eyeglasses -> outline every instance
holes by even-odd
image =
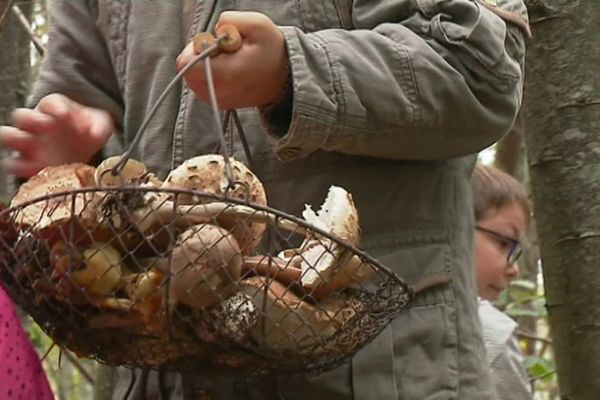
[[[502,244],[506,244],[508,246],[507,263],[510,265],[514,264],[519,259],[522,254],[523,250],[522,245],[520,241],[514,238],[505,235],[490,229],[477,225],[476,229],[489,235],[493,237],[497,240]]]

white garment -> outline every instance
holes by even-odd
[[[523,364],[523,357],[514,334],[517,325],[515,321],[505,314],[497,309],[488,301],[479,299],[479,314],[482,326],[482,332],[490,371],[499,400],[532,400],[532,395],[528,375]]]

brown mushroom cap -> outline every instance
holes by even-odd
[[[239,279],[242,271],[242,260],[239,247],[231,234],[224,229],[210,224],[200,224],[193,226],[182,232],[177,241],[176,247],[172,250],[170,268],[171,275],[169,279],[169,302],[173,304],[179,302],[194,308],[206,308],[221,301],[229,294],[233,283]]]
[[[240,200],[247,200],[251,203],[262,205],[267,205],[266,193],[262,184],[255,174],[242,163],[229,157],[234,181],[239,182],[233,189],[228,190],[229,183],[225,170],[224,156],[213,154],[194,157],[185,161],[178,167],[171,171],[161,186],[166,189],[186,189],[221,195]],[[227,218],[217,218],[218,223],[230,231],[236,239],[241,249],[243,254],[249,254],[253,252],[261,241],[266,224],[261,222]],[[211,199],[188,195],[178,197],[177,204],[193,204],[209,202]]]
[[[358,300],[332,295],[320,302],[313,304],[303,300],[278,281],[257,276],[240,281],[239,285],[242,293],[250,297],[261,316],[258,322],[251,328],[250,333],[253,339],[271,349],[300,351],[304,348],[322,344],[329,338],[344,328],[345,324],[364,308]]]
[[[43,231],[43,236],[58,239],[62,237],[72,238],[72,240],[86,242],[96,240],[107,240],[111,235],[100,226],[97,213],[102,196],[96,192],[88,193],[68,194],[43,201],[35,202],[23,208],[16,214],[15,221],[18,225],[31,227],[37,231]],[[78,163],[47,167],[23,184],[11,201],[11,207],[18,206],[26,202],[45,196],[65,191],[95,187],[94,168],[89,165]]]

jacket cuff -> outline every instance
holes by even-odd
[[[297,158],[304,157],[317,150],[325,143],[328,135],[327,131],[335,120],[327,121],[329,116],[335,118],[337,106],[333,100],[333,81],[326,82],[324,86],[330,88],[329,93],[322,93],[323,82],[316,83],[308,63],[329,62],[329,56],[325,47],[315,41],[311,44],[303,43],[307,40],[297,27],[280,27],[286,41],[289,60],[289,82],[287,91],[278,104],[273,107],[264,107],[260,109],[261,118],[269,135],[276,139],[275,151],[278,158],[283,161],[287,161]],[[309,54],[304,52],[303,47],[310,44],[320,57],[319,61],[309,59],[314,58],[314,53]],[[314,119],[312,110],[318,110],[319,120]]]

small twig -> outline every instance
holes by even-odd
[[[530,25],[536,24],[559,18],[562,16],[559,14],[554,14],[552,15],[546,16],[534,19],[530,21]]]
[[[35,47],[39,54],[43,57],[45,52],[43,45],[31,27],[29,22],[21,10],[18,5],[14,5],[10,8],[17,18],[28,34]]]
[[[57,343],[53,342],[46,352],[43,355],[40,360],[43,362],[49,355],[56,345],[56,344]]]
[[[542,379],[548,376],[552,375],[556,373],[556,370],[552,370],[543,374],[529,378],[529,381],[532,382]]]
[[[600,100],[587,100],[584,99],[573,102],[561,104],[556,108],[561,109],[573,107],[577,107],[581,108],[594,105],[600,105]]]
[[[10,0],[7,5],[2,14],[0,17],[0,32],[2,31],[4,24],[9,13],[15,1],[16,0]]]
[[[531,161],[529,165],[530,168],[536,167],[552,162],[560,162],[564,161],[564,158],[560,156],[546,156],[548,157],[541,158],[535,161]]]
[[[536,335],[531,333],[520,330],[517,330],[515,333],[517,336],[522,338],[534,340],[551,345],[552,341],[549,339],[542,337]]]
[[[64,350],[63,349],[63,353],[69,360],[79,371],[90,384],[94,385],[94,379],[91,375],[75,357],[75,356],[68,351]]]
[[[592,232],[586,232],[578,233],[568,236],[563,237],[559,239],[553,243],[558,244],[571,241],[580,240],[592,239],[599,238],[600,236],[600,232],[590,231]]]
[[[60,367],[60,358],[64,353],[69,360],[93,386],[94,380],[90,373],[87,371],[85,369],[73,355],[69,352],[59,347],[60,354],[59,352],[59,369]],[[45,361],[46,359],[52,351],[57,345],[55,341],[52,344],[40,359],[41,362]]]

